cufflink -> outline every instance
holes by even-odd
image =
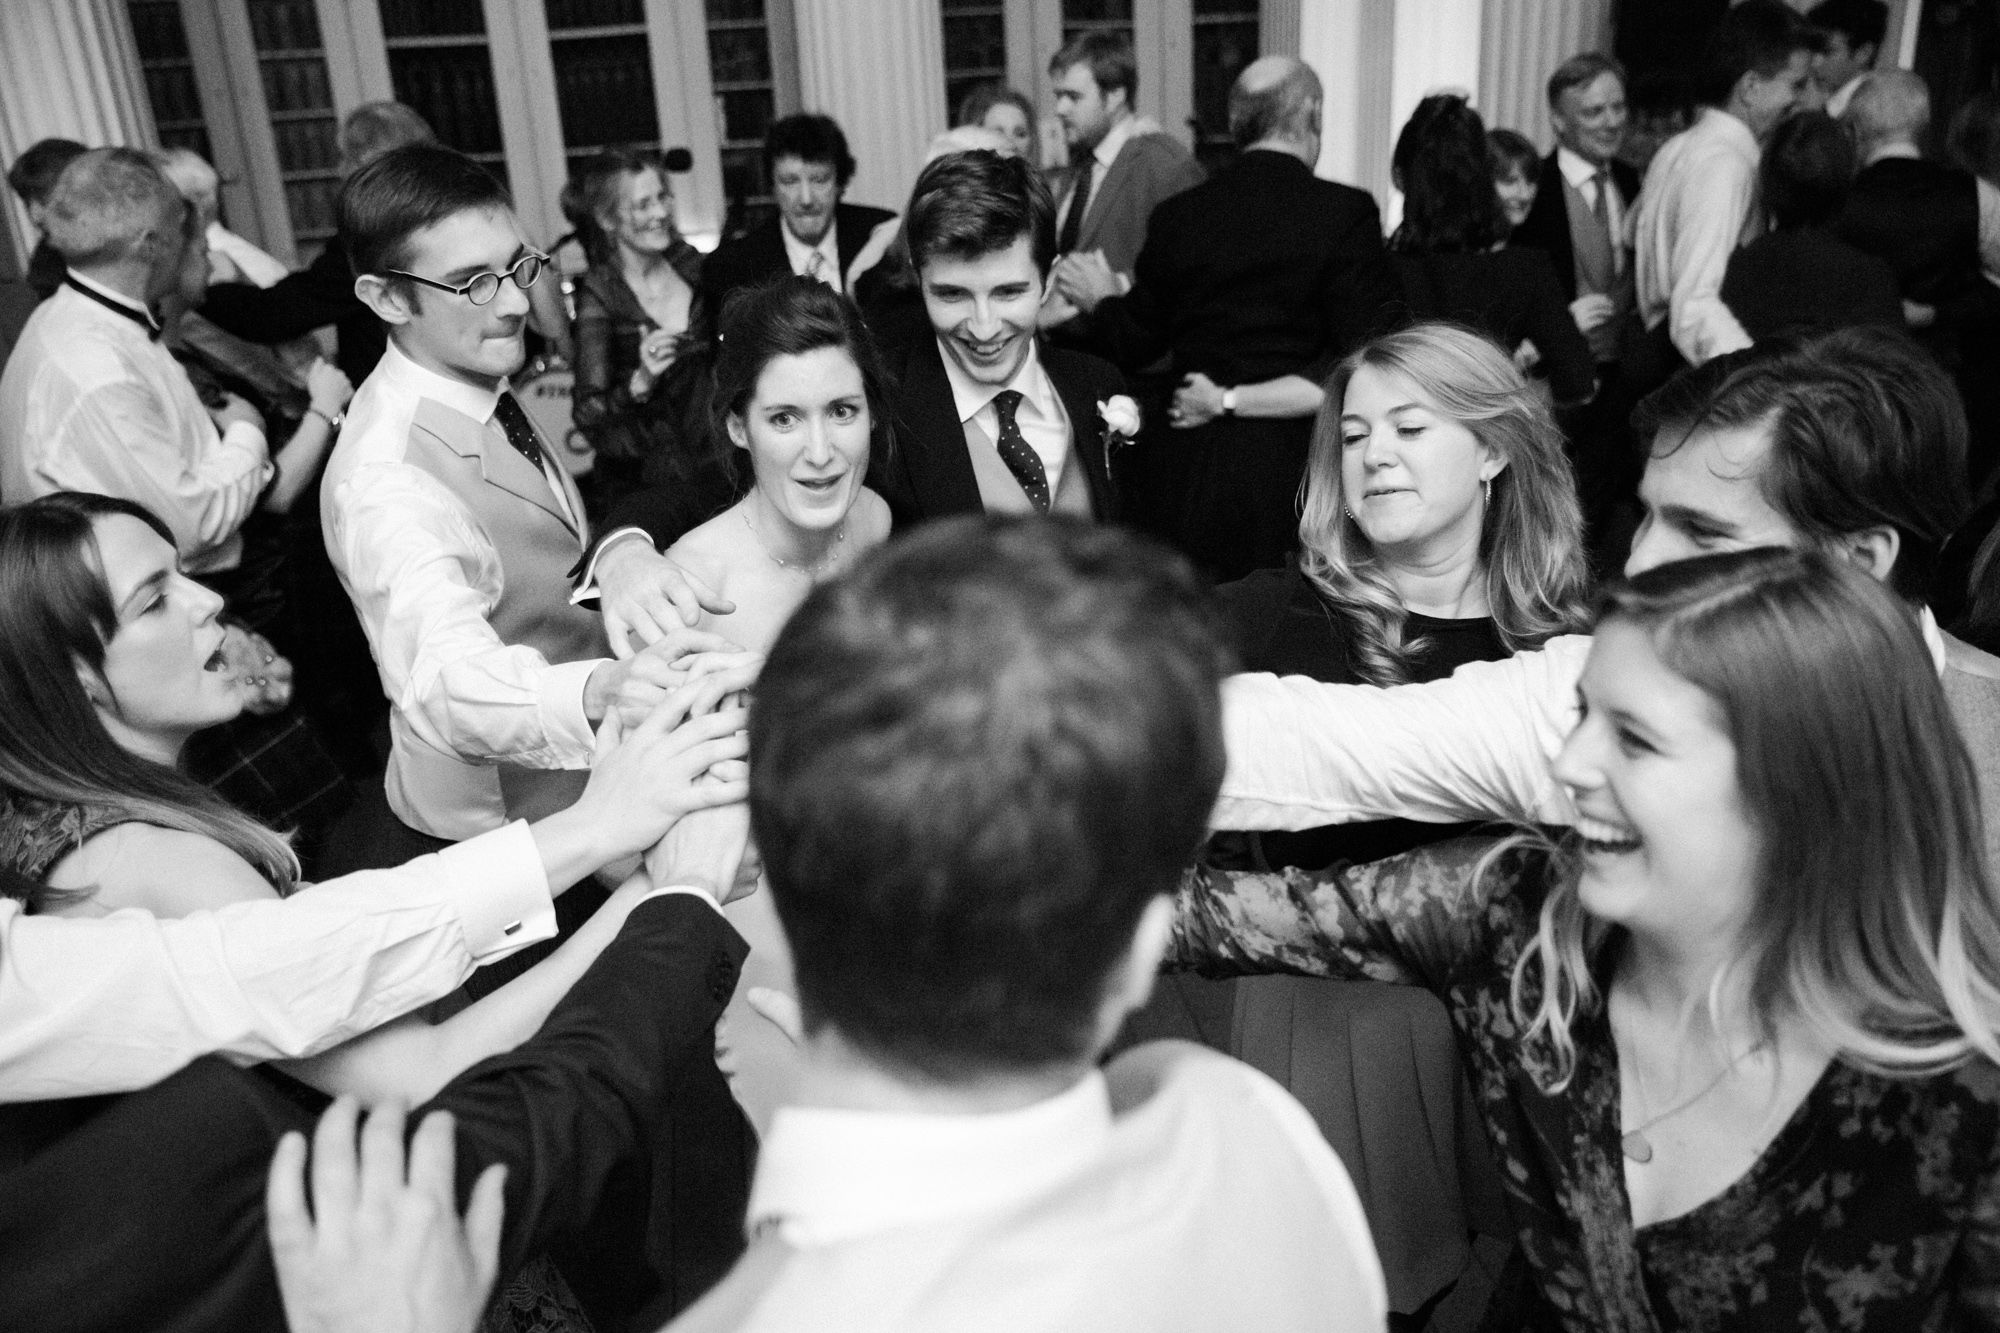
[[[503,927],[501,933],[504,936],[510,936],[518,932],[523,927],[523,921],[517,920]]]

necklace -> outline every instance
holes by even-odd
[[[1651,1162],[1655,1150],[1644,1132],[1690,1108],[1718,1088],[1740,1062],[1762,1049],[1766,1043],[1760,1040],[1731,1058],[1713,1079],[1691,1095],[1622,1134],[1620,1142],[1623,1155],[1641,1165]],[[1633,1090],[1642,1104],[1646,1099],[1635,1061],[1633,1068]]]
[[[799,571],[810,577],[816,577],[830,565],[838,554],[840,545],[846,541],[847,531],[844,517],[833,539],[819,559],[811,562],[789,561],[773,552],[751,520],[747,506],[739,512],[760,550],[775,564],[782,569]]]

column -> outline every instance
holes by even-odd
[[[1389,189],[1387,124],[1391,91],[1391,43],[1394,27],[1394,0],[1360,0],[1350,4],[1303,4],[1300,9],[1297,52],[1319,75],[1327,97],[1322,116],[1322,147],[1316,173],[1322,177],[1367,189],[1385,204]]]
[[[803,110],[828,114],[841,124],[859,166],[846,194],[849,200],[902,211],[931,139],[947,127],[941,14],[936,0],[872,0],[864,6],[845,0],[794,0]]]
[[[151,146],[156,138],[130,25],[121,0],[67,0],[63,3],[0,3],[0,167],[11,163],[25,148],[46,137],[66,137],[93,147],[120,144]],[[21,239],[32,235],[24,211],[10,193],[6,196],[17,257],[25,264],[26,252]]]
[[[1546,81],[1555,68],[1571,56],[1586,51],[1610,51],[1612,35],[1612,0],[1484,0],[1478,108],[1490,127],[1515,129],[1540,146],[1552,142],[1546,97]]]

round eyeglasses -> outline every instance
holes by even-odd
[[[525,292],[537,281],[543,268],[550,260],[549,256],[531,252],[522,257],[506,272],[481,272],[462,285],[454,286],[402,270],[384,270],[390,274],[407,278],[433,288],[464,297],[477,307],[491,302],[498,293],[503,280],[511,279],[518,288]]]

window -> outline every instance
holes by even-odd
[[[1228,94],[1237,76],[1257,57],[1260,36],[1257,0],[1194,0],[1192,26],[1194,151],[1204,167],[1212,173],[1236,155],[1228,124]]]
[[[773,207],[762,164],[762,142],[778,113],[771,26],[765,0],[706,0],[707,34],[712,82],[717,104],[722,180],[729,213],[722,232],[726,238],[769,217]]]
[[[485,20],[480,0],[394,0],[379,7],[394,95],[422,115],[442,142],[475,158],[505,184],[508,174]]]
[[[275,150],[285,206],[302,262],[336,230],[338,124],[327,71],[325,46],[312,0],[245,0]]]
[[[1131,42],[1134,37],[1134,0],[1062,0],[1061,8],[1062,26],[1062,39],[1065,44],[1086,32],[1099,31],[1118,33]]]
[[[658,149],[660,145],[648,31],[643,0],[545,0],[559,116],[570,178],[597,150],[617,146]]]
[[[968,92],[983,83],[1007,81],[1006,20],[1005,5],[994,0],[941,0],[945,70],[946,118],[956,121],[957,109]]]
[[[187,147],[210,161],[214,160],[190,49],[177,0],[130,0],[128,8],[151,109],[163,147]]]

